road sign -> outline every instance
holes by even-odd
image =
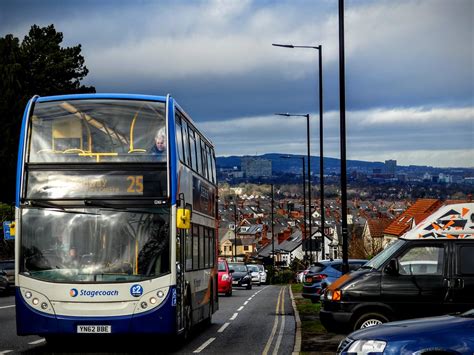
[[[4,221],[3,224],[4,239],[7,240],[14,240],[15,234],[15,222],[8,221]]]

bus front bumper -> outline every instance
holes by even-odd
[[[38,335],[42,336],[68,334],[71,335],[79,333],[79,326],[110,326],[110,334],[176,334],[176,307],[172,305],[172,292],[169,292],[167,298],[160,307],[148,312],[135,315],[108,317],[75,317],[56,315],[43,313],[33,308],[25,302],[20,293],[19,288],[16,288],[16,299],[17,335]]]

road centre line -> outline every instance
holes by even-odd
[[[238,315],[238,313],[234,313],[233,316],[228,320],[235,320]]]
[[[7,305],[9,306],[4,306],[0,307],[0,309],[3,309],[15,307],[15,305]]]
[[[252,297],[251,297],[246,301],[251,301],[252,299]]]
[[[13,352],[13,350],[3,350],[5,351],[0,351],[0,355],[1,355]]]
[[[247,305],[249,301],[245,301],[244,304],[245,305]]]
[[[224,332],[224,331],[230,324],[231,323],[227,322],[226,323],[225,322],[217,332],[220,333]]]
[[[45,342],[45,339],[43,338],[32,342],[27,343],[30,345],[35,345]]]
[[[245,306],[242,306],[238,308],[237,311],[241,311],[244,307]]]
[[[194,353],[199,353],[203,350],[217,338],[214,338],[214,337],[209,339],[193,352]]]

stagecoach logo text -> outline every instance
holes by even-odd
[[[69,293],[71,297],[84,296],[94,298],[92,297],[109,296],[118,296],[120,291],[116,290],[110,290],[106,291],[102,290],[83,290],[85,289],[78,290],[74,288],[69,291]]]

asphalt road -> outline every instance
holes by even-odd
[[[51,348],[42,338],[36,336],[20,337],[16,335],[14,296],[0,296],[0,354],[68,354],[73,353],[106,354],[154,353],[187,354],[199,353],[206,354],[292,354],[295,336],[295,320],[287,286],[254,286],[252,290],[234,289],[232,297],[219,297],[220,309],[213,316],[211,325],[198,327],[188,341],[177,344],[173,337],[123,337],[111,339],[107,337],[72,339],[66,339],[65,343]]]

